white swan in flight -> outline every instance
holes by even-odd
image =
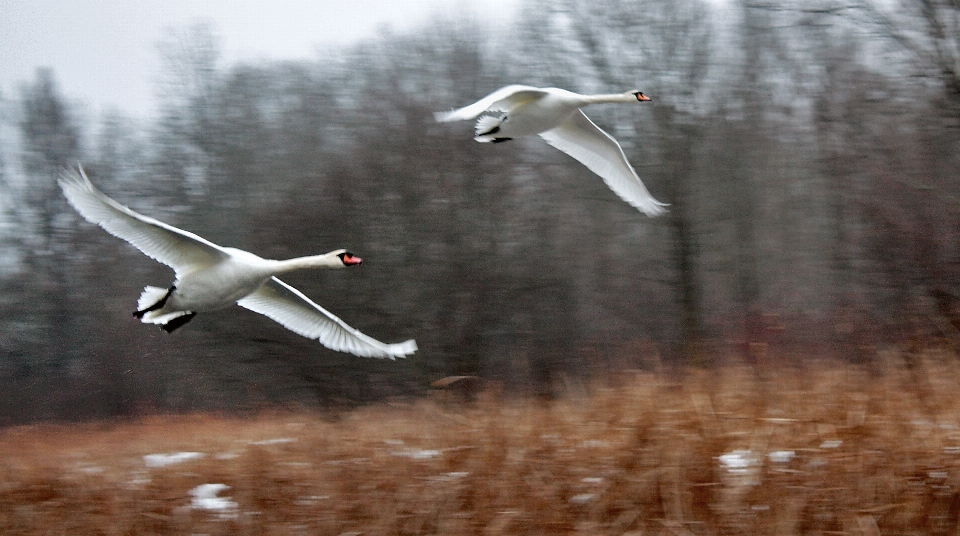
[[[186,323],[198,313],[217,310],[236,304],[269,317],[290,330],[308,338],[316,339],[327,348],[360,356],[394,359],[414,353],[418,349],[414,340],[393,344],[385,344],[362,333],[318,305],[297,290],[278,279],[275,274],[306,268],[341,268],[360,264],[362,260],[343,248],[321,255],[282,260],[265,259],[246,251],[217,245],[201,237],[138,213],[108,197],[93,186],[82,168],[63,170],[58,183],[69,202],[81,216],[134,246],[148,256],[175,270],[176,279],[169,289],[147,286],[139,298],[135,316],[145,323],[159,324],[165,331],[171,332]]]
[[[510,85],[497,90],[472,104],[452,111],[435,113],[435,118],[439,123],[478,118],[475,141],[499,143],[517,137],[537,134],[549,144],[576,159],[602,178],[609,188],[625,201],[650,217],[663,213],[667,205],[656,200],[645,187],[616,140],[593,123],[579,108],[590,104],[643,102],[651,100],[638,90],[616,94],[582,95],[558,88],[539,88],[522,85]],[[480,115],[486,112],[496,115]]]

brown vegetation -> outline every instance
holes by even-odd
[[[515,534],[954,534],[960,512],[960,396],[957,391],[960,369],[953,353],[928,353],[907,359],[889,352],[868,367],[819,363],[779,371],[730,365],[710,372],[689,372],[674,380],[666,374],[637,373],[617,386],[599,387],[555,401],[504,400],[486,391],[470,406],[426,401],[364,408],[335,415],[297,412],[266,414],[246,418],[208,415],[144,417],[134,422],[11,427],[0,434],[0,532],[7,534]],[[205,509],[192,503],[191,491],[201,484],[225,484],[223,509]],[[170,465],[147,462],[146,454],[203,453]]]

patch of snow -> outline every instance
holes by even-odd
[[[834,449],[840,447],[842,444],[842,440],[826,440],[818,447],[821,449]]]
[[[759,470],[761,463],[761,458],[749,449],[739,449],[722,455],[718,457],[720,463],[726,471],[722,477],[726,486],[740,488],[746,486],[752,486],[759,483]]]
[[[718,457],[720,462],[729,472],[739,474],[746,473],[751,466],[755,463],[755,459],[751,451],[746,449],[740,449],[724,454]]]
[[[262,440],[250,442],[251,445],[270,445],[292,443],[297,441],[297,438],[281,437],[283,438],[278,438]]]
[[[88,474],[99,474],[104,472],[104,468],[97,466],[89,464],[78,464],[76,468],[77,471]]]
[[[142,456],[146,466],[154,468],[159,467],[163,467],[184,462],[203,458],[206,454],[199,452],[179,452],[170,454],[149,454]]]
[[[223,483],[210,483],[208,484],[202,484],[193,489],[189,493],[193,496],[191,503],[191,508],[220,512],[222,517],[235,517],[238,503],[231,501],[229,497],[218,497],[219,492],[231,488]]]
[[[137,469],[130,472],[130,479],[128,482],[128,486],[135,489],[140,487],[146,484],[149,484],[152,480],[148,471],[144,470]]]
[[[309,462],[302,462],[291,461],[287,462],[278,462],[278,465],[289,466],[287,467],[308,468],[313,465]]]
[[[303,497],[295,501],[295,504],[302,506],[309,506],[315,504],[317,501],[330,499],[330,497],[326,495],[319,496],[311,495],[312,496]]]
[[[430,478],[430,481],[437,483],[444,483],[456,481],[462,479],[470,474],[467,472],[449,472],[444,474],[433,477]]]
[[[591,493],[584,493],[572,496],[569,500],[570,503],[575,504],[581,505],[586,503],[594,499],[595,494]]]
[[[773,463],[789,463],[796,455],[794,451],[784,450],[779,451],[774,451],[769,453],[768,456],[769,460]]]
[[[392,455],[397,456],[407,457],[418,460],[427,459],[438,457],[441,453],[441,450],[431,449],[412,449],[404,451],[396,451],[391,453]]]

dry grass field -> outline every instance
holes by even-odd
[[[244,417],[204,415],[154,416],[123,422],[13,427],[0,431],[0,534],[255,534],[259,535],[570,534],[650,535],[763,534],[957,534],[960,506],[960,360],[950,352],[917,355],[884,354],[869,367],[816,363],[777,371],[736,365],[679,374],[632,373],[613,386],[596,386],[554,401],[507,400],[486,391],[472,404],[452,404],[438,400],[370,407],[338,413],[276,412]]]

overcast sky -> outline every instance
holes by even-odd
[[[160,67],[157,46],[166,27],[183,28],[199,21],[210,22],[219,39],[223,58],[228,64],[240,59],[272,58],[313,59],[321,46],[350,43],[374,35],[383,25],[400,32],[426,22],[436,13],[447,15],[468,11],[485,18],[511,18],[518,0],[94,0],[0,0],[0,95],[6,99],[19,96],[18,84],[31,81],[38,66],[51,67],[66,98],[84,102],[95,115],[111,104],[133,115],[151,115],[155,112],[154,85]]]

